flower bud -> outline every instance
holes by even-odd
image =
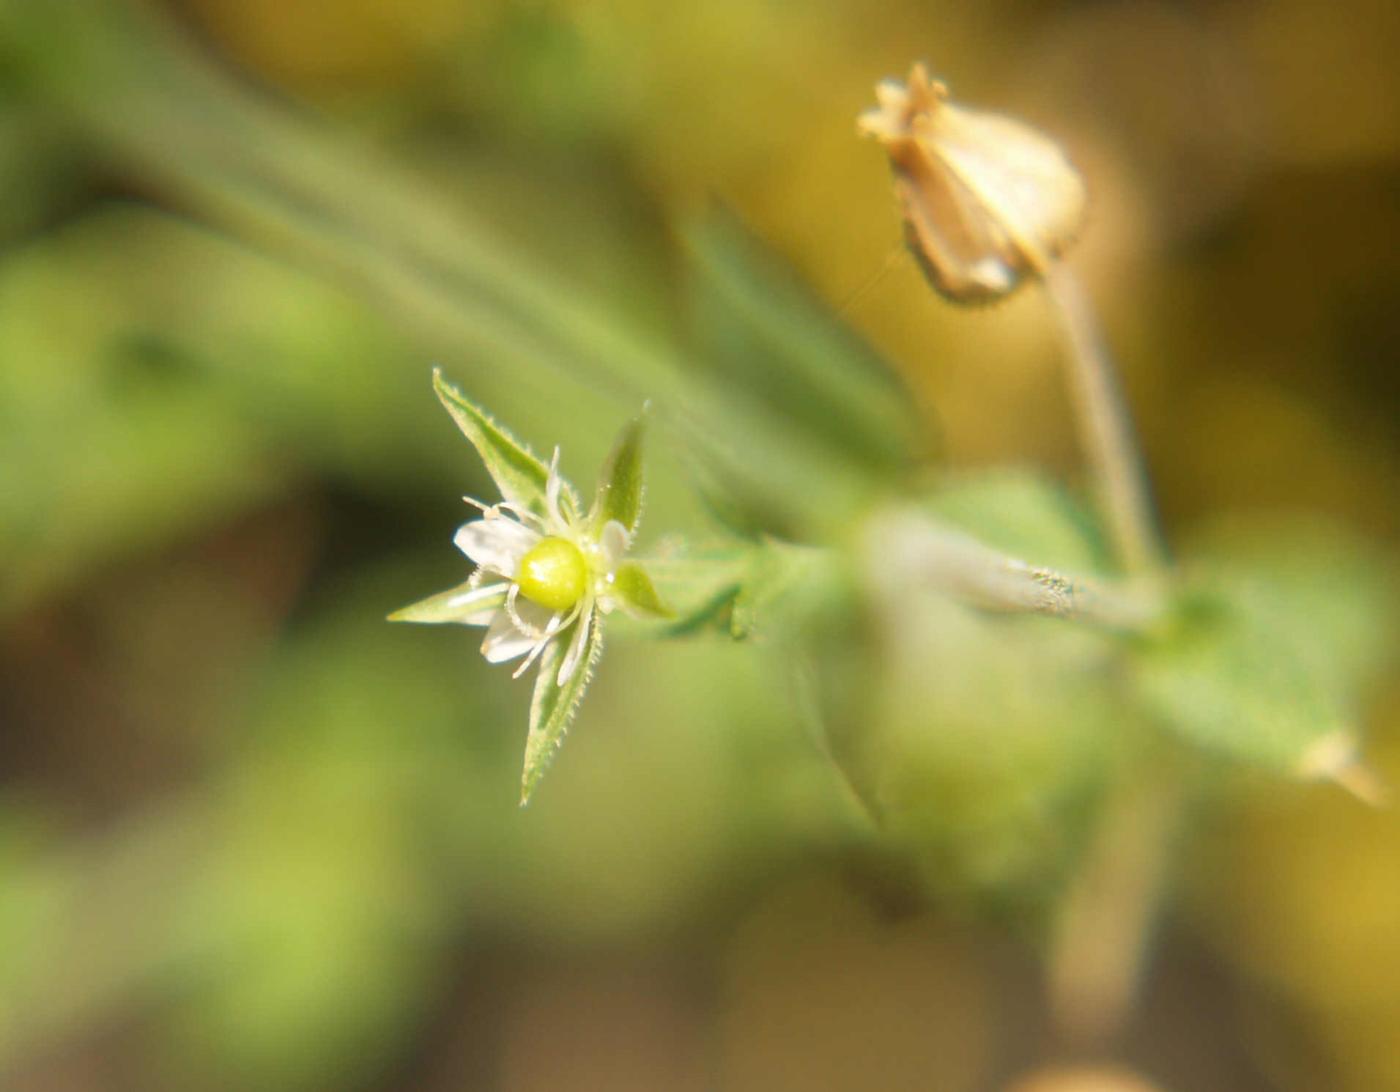
[[[989,302],[1011,293],[1027,275],[1041,276],[1073,240],[1083,222],[1086,200],[1082,179],[1054,142],[1019,121],[950,104],[946,85],[930,79],[922,63],[914,65],[907,84],[887,80],[877,86],[878,106],[860,115],[858,130],[881,141],[890,157],[908,245],[935,289],[949,300],[961,303]]]

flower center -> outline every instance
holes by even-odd
[[[522,559],[516,581],[521,594],[531,601],[555,611],[563,611],[572,608],[583,595],[587,585],[588,567],[583,554],[571,541],[557,537],[546,537],[537,543]]]

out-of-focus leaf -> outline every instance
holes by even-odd
[[[1166,726],[1198,745],[1249,762],[1298,773],[1327,772],[1308,768],[1321,740],[1355,736],[1364,687],[1385,653],[1392,594],[1384,571],[1369,548],[1339,532],[1304,524],[1235,529],[1185,552],[1190,582],[1174,621],[1139,651],[1135,675],[1142,699]]]
[[[617,570],[612,588],[613,593],[621,599],[626,610],[640,617],[671,618],[673,613],[660,598],[644,567],[638,562],[624,562]]]
[[[440,369],[435,369],[433,375],[434,388],[440,400],[462,432],[473,446],[505,499],[523,509],[543,515],[546,510],[546,487],[549,471],[546,465],[443,377]]]
[[[691,225],[685,236],[696,270],[695,296],[702,337],[707,338],[707,358],[727,381],[799,425],[811,437],[873,471],[888,472],[899,470],[909,457],[915,426],[910,400],[890,369],[873,350],[834,317],[830,305],[816,297],[740,226],[732,216],[716,211]]]
[[[1112,666],[1116,643],[1099,632],[1052,619],[990,616],[936,594],[895,586],[876,593],[873,643],[863,673],[865,700],[846,713],[833,750],[850,780],[889,835],[913,854],[932,887],[952,895],[1002,898],[1043,897],[1053,892],[1073,867],[1093,804],[1120,750],[1134,736],[1132,717],[1114,692]]]
[[[835,551],[803,547],[769,539],[758,542],[737,542],[680,550],[646,561],[646,568],[675,617],[664,629],[671,636],[686,636],[711,628],[738,640],[760,632],[796,630],[832,597],[840,597],[846,585]]]
[[[90,166],[83,163],[73,143],[73,134],[55,124],[52,115],[24,108],[5,85],[5,74],[0,66],[0,190],[5,199],[0,204],[0,239],[8,244],[39,227],[46,216],[73,204],[88,181]]]
[[[644,495],[644,473],[641,457],[641,449],[644,424],[642,418],[636,418],[623,427],[600,473],[594,515],[595,527],[600,530],[610,519],[619,522],[630,533],[635,532],[640,519]]]
[[[272,493],[283,484],[277,471],[260,457],[262,431],[199,378],[195,355],[150,336],[153,327],[139,286],[130,282],[119,258],[101,261],[104,232],[85,225],[10,256],[0,278],[0,463],[0,586],[0,611],[13,609],[58,587],[82,571],[193,530]]]
[[[742,584],[735,598],[730,619],[730,629],[733,636],[742,639],[755,634],[782,633],[801,638],[808,623],[834,598],[839,598],[845,590],[845,575],[834,551],[769,540],[751,553]]]
[[[1398,585],[1394,566],[1374,544],[1329,521],[1303,518],[1223,521],[1194,537],[1184,553],[1186,566],[1200,568],[1208,581],[1242,590],[1241,594],[1268,598],[1291,616],[1312,670],[1326,686],[1340,690],[1361,687],[1377,673],[1393,650]]]
[[[1281,604],[1267,596],[1226,589],[1188,599],[1174,628],[1140,656],[1136,674],[1139,691],[1147,705],[1167,727],[1197,744],[1241,759],[1283,769],[1297,769],[1311,743],[1349,728],[1344,702],[1309,668],[1305,641],[1300,642],[1296,622]]]
[[[349,298],[289,266],[281,265],[187,221],[134,206],[112,205],[11,253],[0,276],[0,567],[0,612],[69,586],[96,567],[191,536],[301,481],[312,468],[395,500],[461,459],[460,439],[426,426],[438,409],[421,399],[423,372],[385,325]]]
[[[538,784],[557,753],[592,675],[603,646],[602,628],[595,619],[587,635],[582,662],[562,685],[557,680],[559,669],[574,631],[570,629],[551,642],[541,656],[532,702],[522,781],[521,805],[528,803]],[[575,625],[583,625],[586,619],[580,619]]]
[[[1113,662],[1122,645],[1105,632],[1051,618],[991,614],[964,604],[905,569],[893,542],[886,554],[874,540],[866,548],[867,614],[846,640],[827,649],[819,671],[824,681],[848,678],[844,693],[828,687],[830,751],[848,780],[890,836],[914,855],[933,888],[963,897],[1045,897],[1070,873],[1094,802],[1118,753],[1134,736],[1133,715],[1115,692]],[[1031,473],[1013,471],[942,479],[919,501],[924,511],[995,550],[1077,572],[1094,572],[1100,557],[1092,527],[1063,489]]]
[[[670,541],[661,553],[644,561],[647,572],[662,599],[673,611],[674,616],[663,631],[674,636],[689,636],[715,626],[728,633],[730,609],[743,584],[745,569],[756,544],[745,541],[682,546]]]
[[[411,1032],[423,993],[438,988],[446,930],[458,934],[461,878],[442,867],[426,829],[443,830],[437,811],[444,800],[485,795],[475,756],[462,742],[490,709],[490,688],[461,687],[464,649],[442,636],[383,626],[375,609],[387,591],[360,578],[347,584],[271,656],[237,743],[203,788],[199,851],[184,872],[162,885],[161,982],[180,1003],[167,1009],[165,1036],[182,1087],[200,1086],[213,1071],[238,1086],[290,1092],[355,1084],[358,1074],[386,1066]],[[508,797],[498,793],[490,806],[509,808]]]
[[[202,63],[198,51],[145,7],[74,0],[60,5],[13,4],[15,60],[36,94],[62,108],[82,131],[238,235],[263,244],[358,294],[371,313],[395,319],[452,353],[474,353],[492,361],[490,384],[571,390],[587,399],[603,391],[628,400],[650,399],[731,490],[740,490],[763,531],[805,537],[837,535],[890,466],[887,459],[861,459],[840,439],[848,398],[826,399],[822,414],[798,413],[782,399],[760,400],[744,385],[699,372],[675,334],[639,320],[622,299],[606,303],[590,287],[561,278],[551,265],[534,260],[491,221],[429,191],[418,179],[277,107]],[[61,61],[36,42],[68,41]],[[886,400],[903,413],[903,398]],[[491,404],[506,405],[493,390]]]
[[[1103,571],[1105,558],[1101,540],[1089,514],[1062,486],[1031,470],[1002,470],[962,476],[952,476],[940,481],[928,498],[928,507],[943,520],[972,534],[980,542],[1034,565],[1043,565],[1070,572],[1088,574]]]

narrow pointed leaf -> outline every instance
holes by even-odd
[[[594,513],[595,527],[601,528],[610,520],[618,520],[630,533],[635,531],[640,519],[644,489],[644,478],[641,457],[641,448],[644,425],[643,419],[638,417],[629,422],[620,433],[601,471]]]
[[[495,590],[489,585],[484,587],[467,582],[459,586],[423,599],[390,614],[387,620],[396,622],[485,624],[506,600],[506,590]]]
[[[1311,746],[1319,739],[1350,728],[1345,697],[1326,686],[1310,668],[1306,646],[1284,616],[1267,603],[1250,601],[1228,594],[1203,596],[1186,605],[1176,628],[1140,654],[1135,675],[1138,692],[1147,708],[1167,727],[1200,747],[1284,771],[1298,768]]]
[[[750,554],[741,589],[734,600],[729,620],[731,635],[736,639],[747,639],[759,631],[771,632],[775,629],[801,630],[805,622],[821,611],[826,596],[840,593],[844,580],[837,554],[827,549],[791,545],[770,539]]]
[[[504,499],[531,511],[544,512],[548,466],[442,377],[441,369],[434,369],[434,388],[440,400],[460,429],[477,451]]]
[[[692,260],[694,312],[708,363],[725,387],[767,406],[816,445],[881,476],[904,469],[917,432],[912,403],[894,368],[836,316],[826,302],[730,211],[716,208],[684,227],[683,239]]]
[[[1104,572],[1107,561],[1102,539],[1089,513],[1060,485],[1039,473],[1015,468],[945,476],[927,499],[928,508],[943,521],[968,533],[987,546],[1036,565],[1085,574]]]
[[[664,631],[668,636],[689,636],[710,628],[730,636],[730,615],[733,602],[742,590],[744,577],[751,554],[762,546],[745,541],[688,547],[670,552],[668,556],[649,559],[646,563],[648,577],[660,588],[658,594],[673,612],[673,624]]]
[[[648,574],[641,564],[634,562],[626,562],[618,567],[612,587],[613,592],[621,601],[628,613],[641,617],[660,618],[671,618],[675,615],[661,600]]]
[[[560,634],[542,654],[530,711],[530,726],[526,747],[522,781],[521,806],[526,804],[554,758],[590,679],[602,649],[602,626],[595,622],[588,636],[582,664],[562,686],[556,681],[560,665],[568,646],[568,633]]]
[[[1164,724],[1200,745],[1248,761],[1307,775],[1316,772],[1318,749],[1354,736],[1369,687],[1382,676],[1394,597],[1385,569],[1376,561],[1374,550],[1339,531],[1298,523],[1270,522],[1226,528],[1209,540],[1183,544],[1184,567],[1193,581],[1175,626],[1140,650],[1135,677],[1140,696]]]

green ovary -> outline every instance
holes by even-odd
[[[547,537],[538,542],[522,559],[516,581],[521,594],[531,601],[555,611],[563,611],[572,608],[583,595],[587,585],[588,569],[585,559],[579,549],[572,543],[563,538]]]

